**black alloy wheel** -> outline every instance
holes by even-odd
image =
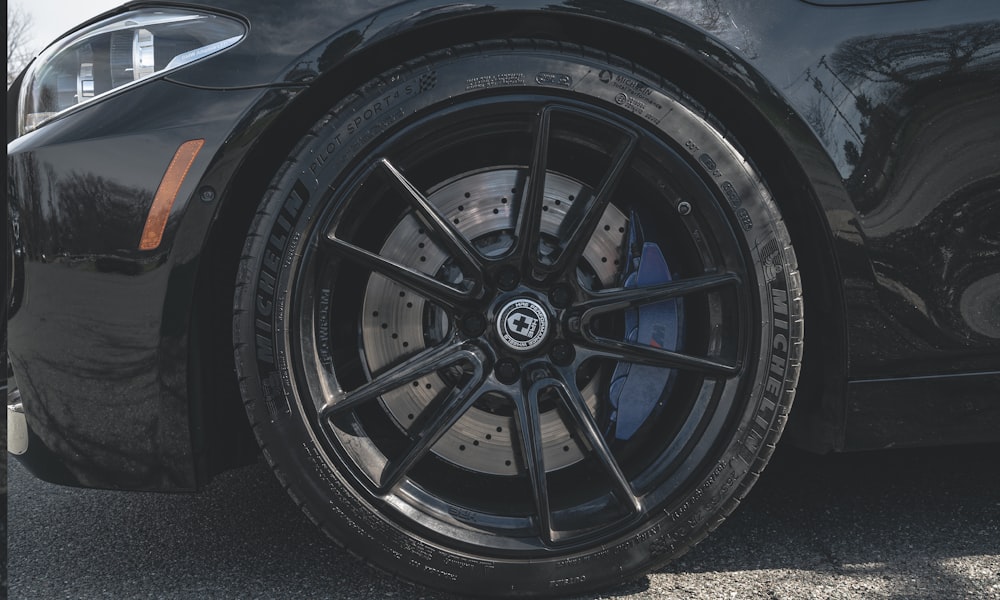
[[[380,568],[437,588],[481,595],[542,595],[589,590],[622,582],[681,554],[721,522],[751,486],[778,438],[793,396],[802,344],[801,295],[793,252],[776,206],[746,157],[696,104],[653,75],[594,52],[531,42],[499,42],[434,53],[382,75],[337,104],[300,144],[274,183],[249,234],[236,297],[235,339],[238,365],[248,410],[266,457],[299,505],[329,534]]]

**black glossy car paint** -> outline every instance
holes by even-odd
[[[607,2],[589,1],[438,4],[431,1],[338,3],[336,8],[317,11],[314,3],[250,3],[224,0],[211,5],[245,17],[252,27],[246,41],[223,54],[70,113],[8,145],[8,196],[21,281],[18,309],[9,322],[10,347],[34,440],[25,459],[40,475],[67,484],[135,489],[194,489],[213,471],[234,460],[226,422],[243,417],[220,398],[235,392],[230,363],[207,358],[226,326],[224,317],[242,233],[266,183],[308,124],[338,96],[385,67],[430,49],[487,37],[538,36],[604,45],[674,80],[739,134],[774,189],[800,254],[810,327],[799,397],[789,433],[802,444],[822,449],[880,446],[899,442],[908,444],[997,439],[997,374],[1000,370],[1000,226],[994,206],[1000,184],[1000,12],[991,0],[953,4],[931,1],[832,7],[799,2]],[[178,199],[160,249],[136,251],[139,233],[157,184],[177,145],[190,138],[207,140]],[[957,427],[927,419],[904,400],[916,377],[931,378],[942,399],[925,405],[952,409]],[[909,415],[869,428],[858,415],[883,413],[880,402]],[[216,197],[206,203],[198,192],[211,188]]]

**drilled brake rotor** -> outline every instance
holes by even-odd
[[[421,297],[378,274],[371,275],[364,296],[362,333],[364,358],[371,373],[377,373],[425,349],[429,341],[443,338],[450,324],[442,311]],[[508,249],[516,218],[515,199],[524,178],[521,169],[507,168],[468,173],[434,189],[427,197],[441,215],[453,223],[457,230],[487,255]],[[513,419],[507,411],[493,409],[486,404],[503,404],[503,398],[495,402],[481,402],[468,411],[433,447],[433,453],[455,465],[478,472],[499,475],[514,475],[519,471],[512,440]],[[449,279],[448,270],[454,268],[445,249],[432,242],[415,216],[405,216],[389,235],[380,253],[386,258],[436,277]],[[626,217],[610,204],[584,253],[585,268],[604,286],[614,285],[618,269],[617,265],[625,235]],[[407,430],[432,399],[452,386],[436,373],[382,395],[381,403],[401,429]],[[543,238],[555,239],[575,199],[589,196],[591,191],[579,182],[551,172],[546,177],[541,227]],[[585,456],[555,410],[543,408],[540,421],[546,471],[560,469],[579,461]],[[599,395],[605,384],[596,372],[581,391],[592,413],[596,414]]]

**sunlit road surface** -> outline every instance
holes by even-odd
[[[585,598],[726,599],[883,598],[1000,599],[1000,445],[817,456],[782,447],[742,506],[714,534],[677,562],[634,583]],[[77,490],[39,482],[11,459],[9,473],[9,592],[11,598],[325,598],[357,600],[454,598],[404,584],[363,565],[318,533],[287,498],[263,463],[221,475],[200,495],[173,495]]]

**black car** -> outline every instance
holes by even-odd
[[[262,453],[294,501],[323,531],[386,572],[452,592],[494,596],[576,593],[621,583],[681,555],[721,523],[751,488],[785,429],[785,441],[819,452],[1000,440],[1000,10],[996,2],[776,0],[438,2],[434,0],[256,2],[134,2],[75,29],[41,53],[8,91],[9,355],[17,385],[8,399],[9,450],[42,479],[68,485],[128,490],[192,491]]]

